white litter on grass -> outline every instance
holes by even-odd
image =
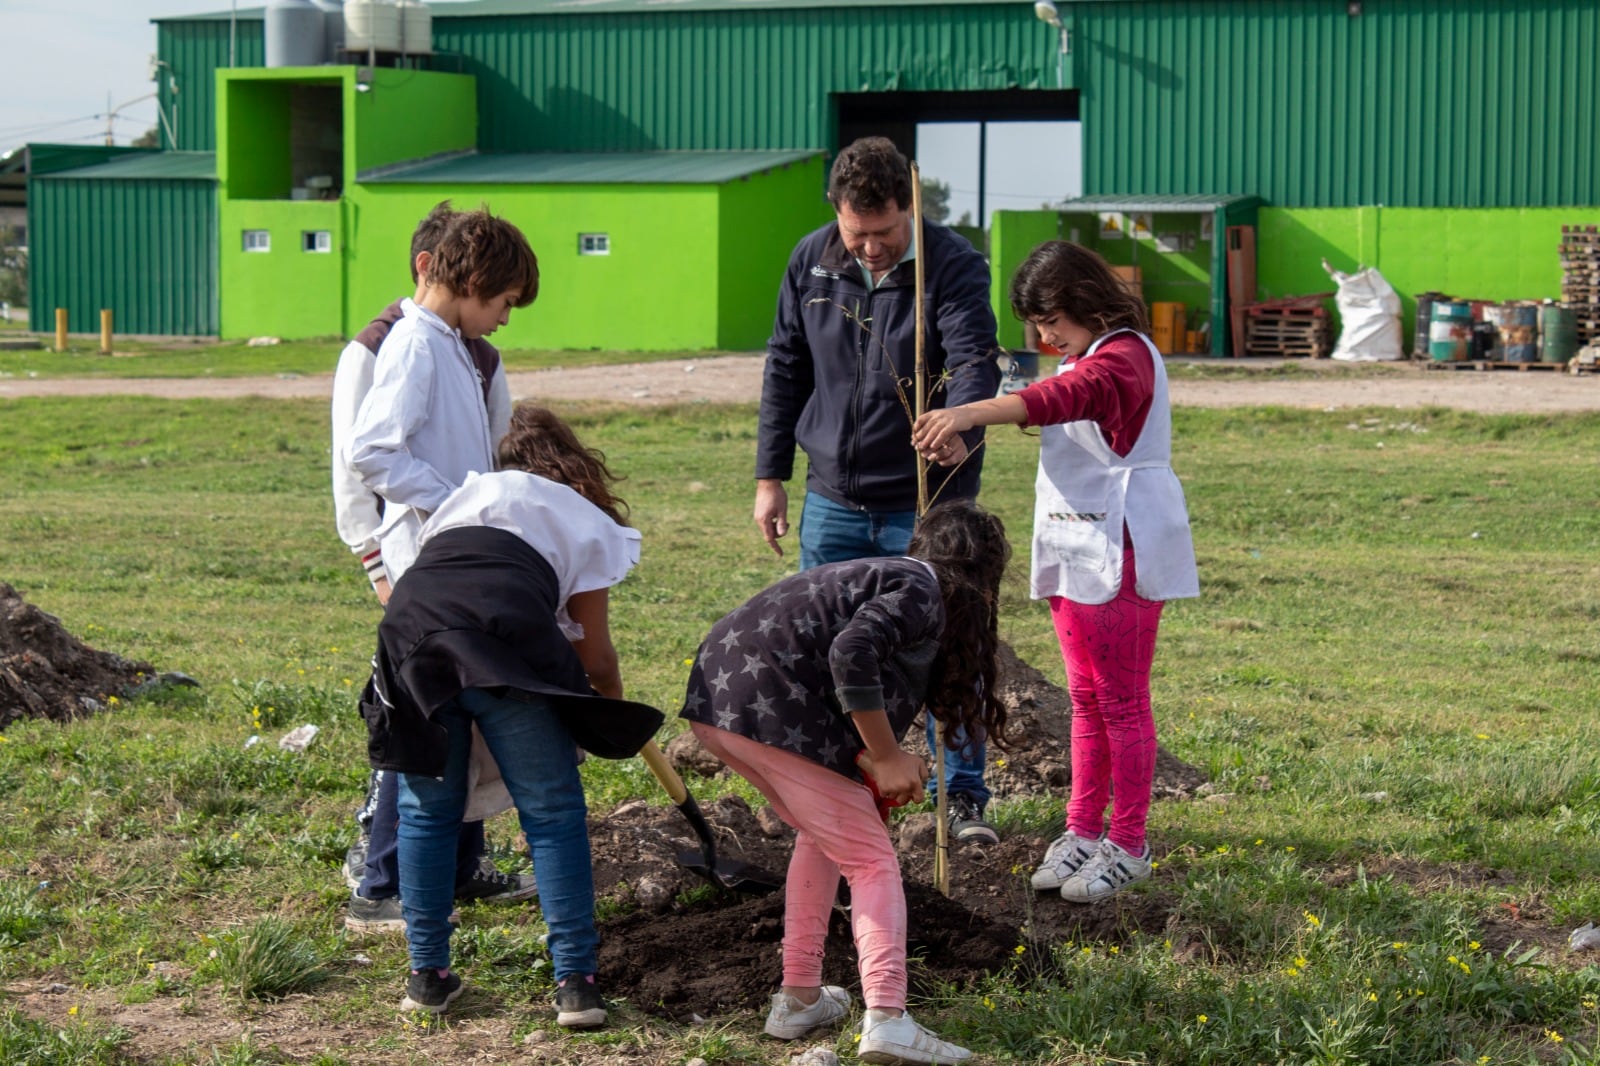
[[[261,737],[258,735],[251,735],[245,742],[243,746],[247,749],[256,745],[261,741]]]
[[[1593,923],[1586,923],[1569,934],[1569,949],[1575,952],[1589,950],[1600,947],[1600,929],[1596,929]]]
[[[251,337],[247,342],[247,347],[259,347],[274,346],[280,344],[280,338],[273,336]]]
[[[278,743],[279,750],[302,753],[306,750],[318,734],[319,728],[313,724],[306,724],[298,727],[282,737]]]
[[[1383,803],[1387,801],[1389,794],[1385,791],[1375,791],[1361,794],[1360,798],[1366,801],[1374,803]]]

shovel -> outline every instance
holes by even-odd
[[[741,861],[718,858],[711,830],[694,798],[687,790],[681,778],[654,741],[648,741],[640,751],[641,757],[692,827],[701,844],[701,850],[681,852],[677,855],[678,863],[722,888],[754,894],[768,893],[782,887],[782,881],[770,873]]]

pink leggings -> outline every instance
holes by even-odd
[[[690,726],[701,744],[758,789],[782,819],[798,832],[787,874],[783,947],[783,981],[786,986],[816,987],[822,984],[824,942],[841,872],[850,886],[852,923],[864,1000],[868,1008],[904,1010],[906,999],[906,906],[899,864],[885,826],[866,787],[802,757],[696,721]]]
[[[1134,855],[1142,855],[1158,746],[1148,684],[1163,603],[1144,599],[1135,594],[1135,564],[1131,545],[1125,545],[1123,580],[1118,596],[1106,603],[1089,605],[1058,597],[1049,597],[1052,618],[1062,649],[1072,706],[1071,797],[1066,809],[1066,827],[1080,837],[1094,839],[1102,835],[1108,798],[1113,806],[1108,838]]]

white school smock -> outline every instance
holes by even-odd
[[[1042,427],[1032,551],[1031,594],[1035,600],[1058,595],[1085,605],[1109,602],[1118,594],[1122,581],[1124,524],[1137,554],[1136,593],[1143,598],[1160,601],[1198,596],[1198,577],[1183,490],[1171,466],[1171,415],[1164,361],[1150,339],[1138,333],[1154,363],[1153,395],[1142,430],[1127,457],[1117,455],[1108,445],[1097,421],[1083,420]],[[1089,358],[1112,333],[1096,339],[1082,358]],[[1073,364],[1064,360],[1057,374],[1071,372]]]
[[[446,529],[474,526],[489,527],[513,533],[538,552],[555,571],[559,600],[557,621],[570,640],[583,639],[582,627],[569,618],[565,604],[573,594],[614,586],[639,562],[640,532],[619,524],[569,486],[523,471],[503,471],[489,474],[473,474],[439,508],[422,527],[418,548]]]
[[[350,465],[359,472],[366,487],[385,500],[384,516],[376,533],[390,580],[396,582],[416,559],[421,524],[470,474],[494,469],[494,453],[488,413],[480,375],[457,332],[435,314],[407,299],[402,303],[403,316],[394,326],[378,352],[373,384],[361,406],[350,441]]]

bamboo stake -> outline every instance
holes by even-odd
[[[918,163],[910,163],[911,178],[913,239],[919,243],[914,260],[914,418],[924,414],[927,403],[924,300],[925,296],[924,266],[925,258],[920,243],[923,230],[922,198]],[[936,802],[936,843],[933,878],[935,888],[948,898],[950,892],[948,800],[945,778],[946,745],[944,723],[936,723],[935,780],[938,786]],[[919,457],[916,462],[917,482],[917,513],[919,517],[928,509],[928,463]]]

